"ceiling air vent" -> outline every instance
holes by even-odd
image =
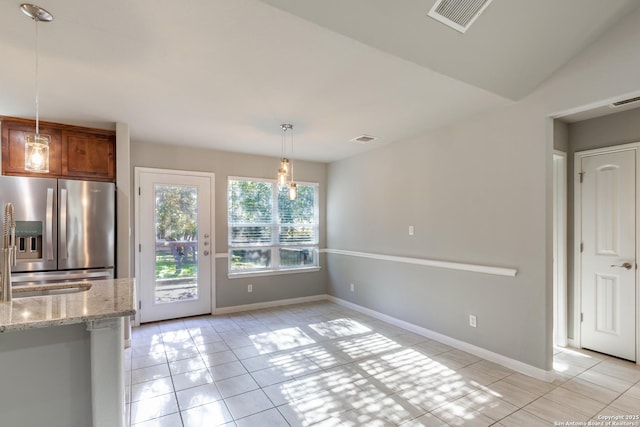
[[[633,103],[639,102],[640,100],[640,96],[632,98],[631,98],[615,102],[611,104],[611,107],[618,107],[626,105]]]
[[[362,135],[357,137],[350,140],[352,142],[354,142],[360,144],[367,144],[377,139],[376,137],[368,135]]]
[[[489,5],[493,0],[437,0],[427,15],[464,34],[470,26]]]

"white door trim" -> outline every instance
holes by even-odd
[[[566,347],[568,343],[567,324],[567,234],[567,197],[566,193],[567,185],[567,153],[562,151],[554,150],[553,156],[554,172],[554,197],[553,204],[554,226],[554,327],[554,344],[559,346]]]
[[[579,166],[582,162],[582,158],[602,154],[606,154],[630,150],[636,150],[636,217],[640,212],[640,155],[640,142],[635,142],[620,145],[576,152],[574,155],[574,329],[574,337],[573,342],[576,347],[581,348],[581,329],[580,324],[581,302],[581,257],[580,253],[581,235],[581,199],[580,182],[578,174],[579,170]],[[636,267],[636,302],[635,306],[636,316],[636,364],[640,365],[640,280],[639,271]],[[640,225],[636,219],[636,257],[640,256]]]
[[[140,255],[140,251],[135,249],[141,246],[140,235],[140,205],[139,207],[140,199],[138,190],[140,187],[140,177],[141,173],[153,173],[169,175],[187,175],[211,178],[210,211],[210,230],[212,230],[211,246],[210,253],[215,255],[215,242],[216,238],[215,227],[215,174],[206,172],[191,171],[168,169],[162,169],[136,166],[134,169],[134,200],[135,198],[134,211],[135,235],[133,253],[134,251],[135,277],[137,278],[141,277],[140,266],[141,268]],[[211,297],[211,313],[215,315],[216,301],[216,289],[215,260],[211,261],[211,283],[210,287]],[[139,302],[140,288],[140,280],[136,280],[136,298]],[[140,315],[136,312],[135,321],[136,326],[140,324]]]

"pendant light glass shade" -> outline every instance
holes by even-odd
[[[289,199],[292,200],[296,200],[298,195],[297,186],[295,182],[291,182],[289,185]]]
[[[20,7],[21,11],[27,16],[35,21],[36,54],[35,61],[35,68],[36,92],[35,96],[36,116],[36,128],[34,134],[27,134],[25,138],[25,171],[45,173],[49,172],[49,150],[50,136],[39,134],[39,88],[38,79],[39,69],[38,65],[39,55],[38,22],[51,22],[54,18],[48,11],[36,5],[24,3]]]
[[[286,173],[288,174],[289,172],[289,159],[283,157],[281,160],[280,168]]]
[[[285,186],[287,183],[288,174],[287,171],[282,168],[280,168],[278,172],[278,185],[281,186]]]
[[[49,148],[50,136],[37,133],[35,134],[30,134],[26,135],[25,148],[25,171],[46,173],[49,172]]]

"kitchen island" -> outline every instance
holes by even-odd
[[[124,318],[135,314],[134,297],[134,281],[129,279],[92,281],[89,289],[77,286],[68,290],[15,287],[13,301],[0,304],[0,425],[85,427],[124,426],[124,326]]]

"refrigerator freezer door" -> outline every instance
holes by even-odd
[[[57,233],[57,205],[56,201],[57,183],[55,179],[46,178],[16,177],[2,176],[0,180],[0,206],[3,212],[5,204],[10,202],[14,205],[16,225],[17,264],[11,268],[13,272],[43,271],[56,269]],[[0,232],[4,226],[0,226]]]
[[[115,185],[112,183],[70,180],[58,180],[59,214],[58,270],[114,267],[115,236]]]

